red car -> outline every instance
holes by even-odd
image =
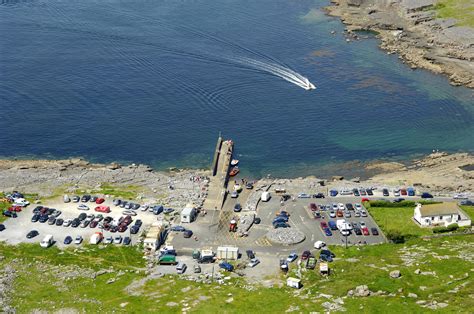
[[[317,207],[315,203],[310,203],[309,205],[309,209],[312,211],[316,211],[317,209]]]
[[[105,202],[105,199],[103,198],[97,198],[95,202],[97,204],[101,204]]]
[[[22,211],[22,207],[20,206],[10,206],[12,207],[8,208],[9,211],[16,212],[20,212]]]
[[[328,228],[328,226],[326,222],[320,222],[320,225],[323,230],[327,228]]]
[[[400,194],[406,196],[407,194],[407,190],[405,189],[401,189],[400,192]]]
[[[122,232],[121,233],[126,231],[127,230],[127,226],[125,225],[120,225],[118,228],[118,232]]]
[[[309,258],[311,256],[311,252],[309,251],[304,251],[301,256],[301,260],[305,260]]]
[[[366,202],[367,202],[371,201],[367,198],[362,198],[361,201],[361,203]]]
[[[362,232],[364,236],[368,236],[369,235],[369,231],[367,227],[363,227],[365,228],[362,228]]]
[[[110,211],[111,211],[109,206],[97,206],[96,208],[95,206],[95,211],[100,212],[106,213],[110,213]]]

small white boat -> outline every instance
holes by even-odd
[[[235,159],[231,160],[231,164],[230,162],[231,166],[235,166],[240,162],[238,161],[240,160]]]

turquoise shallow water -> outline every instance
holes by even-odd
[[[472,151],[474,147],[474,96],[470,89],[450,86],[446,78],[421,70],[412,71],[395,57],[379,50],[375,38],[346,44],[340,20],[325,16],[320,9],[329,3],[322,1],[265,0],[261,1],[138,1],[10,1],[4,0],[0,6],[0,105],[2,112],[0,127],[0,157],[18,156],[57,158],[80,156],[99,162],[119,161],[151,164],[155,167],[208,167],[219,131],[236,142],[236,151],[245,173],[252,173],[256,176],[270,174],[289,177],[329,172],[330,166],[352,160],[403,159],[437,149],[451,151]],[[315,91],[301,89],[302,75],[318,86]]]

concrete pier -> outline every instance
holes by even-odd
[[[212,167],[212,171],[213,175],[210,179],[208,194],[203,206],[204,209],[209,210],[221,209],[223,205],[226,195],[229,171],[233,150],[233,142],[229,140],[223,141],[221,137],[219,137],[216,147]]]

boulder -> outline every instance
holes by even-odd
[[[367,285],[359,285],[361,286],[357,286],[355,289],[354,295],[360,297],[366,297],[370,295],[370,291]]]
[[[397,278],[401,277],[401,272],[398,270],[394,270],[390,272],[390,277],[393,278]]]

